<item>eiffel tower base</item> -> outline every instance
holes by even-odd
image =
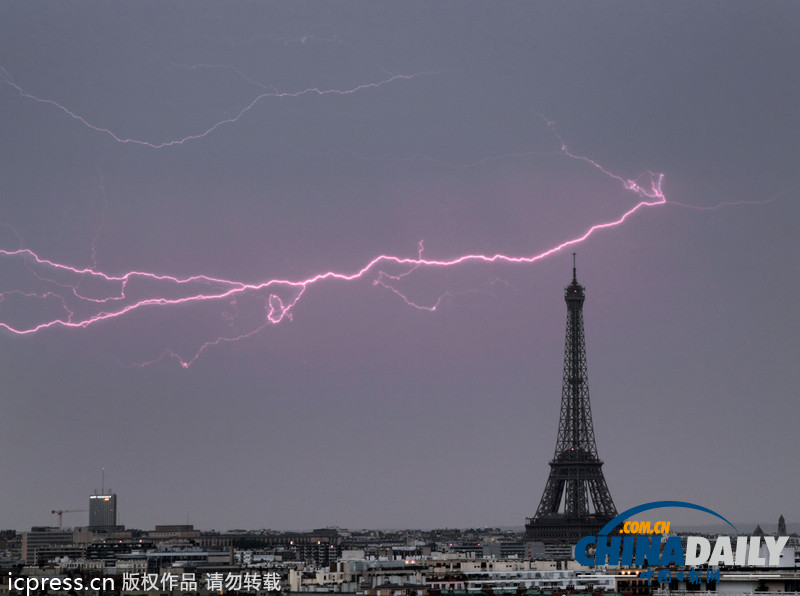
[[[617,514],[602,472],[602,462],[587,454],[581,454],[570,462],[570,456],[578,455],[573,452],[561,453],[559,458],[550,462],[551,470],[536,517],[527,519],[525,540],[541,542],[548,544],[564,543],[575,544],[581,538],[588,535],[594,535]],[[564,512],[558,513],[562,496],[565,500]],[[593,503],[595,512],[589,514],[588,499]]]

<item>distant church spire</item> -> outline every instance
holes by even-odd
[[[786,524],[784,516],[781,514],[778,521],[778,536],[786,536],[787,534]]]

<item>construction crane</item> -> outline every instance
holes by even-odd
[[[59,529],[63,528],[62,527],[62,517],[64,513],[81,512],[87,512],[90,510],[53,510],[52,509],[51,514],[57,514],[58,516],[59,523],[58,524]]]

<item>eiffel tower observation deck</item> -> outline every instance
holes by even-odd
[[[596,534],[617,512],[602,471],[603,464],[598,455],[593,428],[587,379],[587,368],[582,307],[585,299],[584,287],[578,284],[573,254],[573,282],[564,289],[567,308],[567,320],[562,394],[558,434],[554,456],[550,464],[550,474],[534,518],[527,518],[525,540],[543,542],[545,546],[574,545],[581,537]]]

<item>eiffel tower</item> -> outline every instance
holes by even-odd
[[[574,545],[583,536],[594,535],[617,514],[616,509],[602,472],[602,462],[598,456],[592,421],[589,397],[582,307],[585,299],[584,287],[578,284],[573,252],[573,282],[564,289],[567,308],[567,321],[562,396],[557,440],[554,457],[549,463],[551,471],[535,516],[527,519],[525,540],[543,542],[546,549],[556,553],[559,549],[547,548],[557,545]]]

